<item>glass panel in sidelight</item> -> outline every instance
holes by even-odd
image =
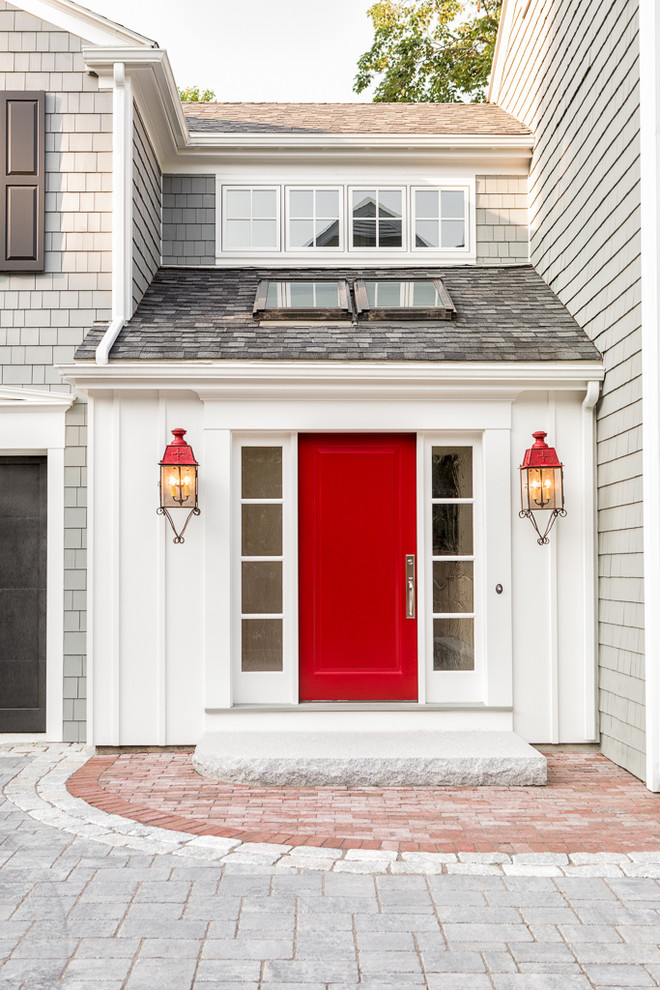
[[[247,672],[269,671],[278,672],[283,670],[283,652],[282,619],[242,619],[242,646],[241,667],[242,671]]]
[[[246,614],[269,614],[282,612],[282,561],[243,561],[241,566],[242,574],[242,612]]]
[[[247,446],[242,448],[241,479],[241,494],[244,499],[282,498],[282,448],[278,446]]]
[[[282,504],[258,504],[250,503],[242,505],[242,555],[247,557],[256,556],[282,556]]]
[[[432,451],[432,498],[472,498],[472,447],[445,447],[433,446]]]
[[[433,561],[433,613],[461,613],[474,611],[473,574],[474,563],[470,561]]]
[[[468,503],[433,504],[432,514],[433,556],[473,555],[473,505]]]
[[[470,618],[445,618],[433,620],[433,671],[461,671],[474,670],[474,620]]]

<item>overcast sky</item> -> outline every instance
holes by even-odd
[[[371,45],[373,30],[366,12],[374,0],[186,0],[77,0],[83,5],[155,40],[168,51],[177,83],[181,87],[194,84],[214,90],[219,101],[258,101],[335,102],[370,100],[370,92],[359,96],[351,92],[357,60]]]

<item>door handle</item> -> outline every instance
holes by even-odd
[[[415,587],[416,583],[415,576],[415,555],[405,555],[406,594],[406,618],[415,618]]]

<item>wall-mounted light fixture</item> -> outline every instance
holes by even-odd
[[[564,505],[563,482],[563,466],[558,459],[555,449],[548,446],[545,442],[546,432],[538,431],[532,434],[535,440],[534,445],[525,452],[523,463],[520,468],[521,476],[521,501],[522,507],[519,516],[530,520],[538,536],[537,542],[540,546],[549,543],[549,534],[558,516],[566,516]],[[545,531],[541,533],[534,514],[537,510],[551,512]]]
[[[198,465],[191,447],[184,439],[186,429],[172,429],[174,439],[166,448],[160,464],[160,503],[156,514],[165,515],[169,521],[174,533],[174,544],[184,543],[184,534],[191,516],[201,514],[198,505]],[[189,509],[182,531],[178,533],[169,510],[178,508]]]

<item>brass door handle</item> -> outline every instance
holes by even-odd
[[[415,555],[406,555],[405,560],[406,584],[406,618],[415,618]]]

